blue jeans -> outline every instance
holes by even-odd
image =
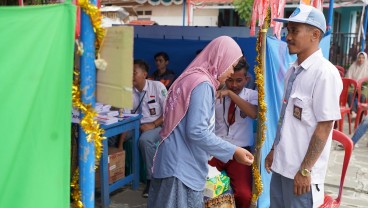
[[[146,176],[149,181],[151,178],[152,173],[151,171],[153,163],[153,158],[155,154],[157,146],[157,144],[160,140],[161,138],[159,134],[161,127],[159,127],[146,131],[142,133],[139,139],[139,146],[141,153],[143,159],[146,165]]]
[[[352,104],[353,104],[351,111],[356,112],[357,112],[358,98],[357,99],[358,95],[357,93],[356,95]],[[352,93],[348,93],[348,104],[350,108],[350,105],[353,95]],[[366,102],[366,98],[365,95],[362,94],[361,97],[360,102],[362,103]]]
[[[352,139],[352,140],[354,144],[355,145],[362,137],[364,135],[368,129],[368,117],[365,117],[362,122],[363,123],[360,123],[351,139]]]

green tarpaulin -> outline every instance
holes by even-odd
[[[0,7],[0,137],[0,208],[64,208],[70,206],[70,187],[70,138],[71,116],[71,94],[74,42],[74,33],[76,10],[75,6],[68,3],[44,6],[8,7]]]

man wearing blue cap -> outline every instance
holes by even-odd
[[[323,13],[311,6],[300,5],[289,18],[273,19],[276,21],[288,23],[287,27],[288,33],[286,37],[289,53],[297,55],[297,59],[291,66],[285,76],[285,87],[282,107],[280,113],[274,144],[266,158],[265,165],[268,172],[273,171],[271,182],[270,193],[270,207],[285,208],[319,207],[323,203],[324,193],[324,182],[330,150],[332,137],[332,128],[335,120],[340,120],[339,98],[342,88],[342,82],[338,72],[333,64],[323,57],[319,44],[326,30],[326,22]]]

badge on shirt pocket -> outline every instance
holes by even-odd
[[[303,105],[303,101],[302,100],[298,98],[294,98],[293,114],[294,117],[300,120],[302,120]]]
[[[157,111],[156,113],[156,107],[158,107],[158,106],[156,102],[148,102],[148,106],[149,110],[151,116],[156,115]]]
[[[302,116],[302,110],[304,110],[300,107],[294,104],[293,111],[293,116],[298,119],[301,120]]]
[[[151,108],[150,110],[149,108],[150,114],[151,115],[156,115],[156,111],[155,108]]]

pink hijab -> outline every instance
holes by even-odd
[[[207,81],[211,84],[215,91],[216,91],[220,84],[217,79],[232,65],[242,56],[241,50],[237,43],[231,38],[227,36],[221,36],[211,41],[199,54],[176,80],[170,88],[165,102],[163,118],[164,117],[163,127],[160,133],[162,137],[162,141],[166,139],[174,129],[180,122],[185,115],[188,109],[192,90],[201,83]]]

